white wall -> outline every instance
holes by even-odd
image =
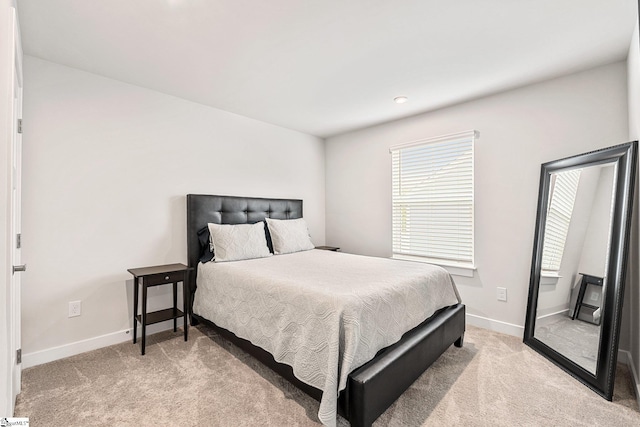
[[[391,255],[391,173],[389,147],[399,143],[472,129],[479,130],[481,137],[476,143],[475,166],[475,245],[477,270],[473,278],[454,277],[470,317],[469,321],[522,336],[527,299],[540,170],[540,165],[545,162],[625,142],[628,138],[626,63],[621,62],[502,93],[433,112],[329,138],[326,143],[326,243],[342,247],[344,251],[385,257]],[[508,302],[496,301],[496,287],[507,287]]]
[[[324,179],[324,142],[318,138],[31,57],[25,57],[24,146],[23,257],[29,268],[23,279],[23,350],[26,359],[47,350],[60,357],[82,348],[80,340],[100,340],[103,335],[128,339],[124,332],[132,326],[131,313],[132,280],[127,268],[186,261],[186,194],[193,193],[304,199],[304,211],[314,243],[324,244],[325,230]],[[170,286],[154,288],[152,307],[170,304]],[[82,300],[82,316],[68,319],[68,301]]]
[[[592,275],[598,277],[605,277],[606,269],[610,247],[611,217],[612,211],[614,180],[614,165],[600,168],[598,184],[590,211],[589,223],[587,228],[579,263],[578,272]]]

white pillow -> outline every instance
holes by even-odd
[[[266,218],[275,254],[284,254],[314,249],[314,244],[311,242],[306,222],[303,218],[291,220],[281,220]]]
[[[252,224],[241,224],[233,225],[227,224],[223,225],[210,223],[208,225],[214,249],[215,262],[233,261],[266,257],[271,256],[267,243],[263,222]]]

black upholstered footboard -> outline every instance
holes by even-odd
[[[452,343],[461,344],[465,328],[465,305],[459,304],[441,311],[419,326],[405,334],[401,341],[383,350],[372,360],[350,374],[345,396],[348,402],[344,402],[346,415],[353,427],[362,427],[369,426],[436,360]]]

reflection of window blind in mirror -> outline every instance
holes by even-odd
[[[393,254],[403,256],[416,256],[449,265],[473,266],[473,255],[473,202],[474,198],[473,171],[473,151],[474,139],[478,136],[474,130],[457,134],[405,144],[391,148],[392,158],[392,212]]]
[[[567,236],[573,211],[581,170],[578,169],[555,174],[552,178],[551,189],[551,195],[548,210],[544,237],[542,261],[542,270],[549,272],[558,272],[560,269]]]

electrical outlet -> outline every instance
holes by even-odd
[[[502,287],[497,287],[497,299],[500,301],[507,301],[507,289]]]
[[[81,301],[71,301],[73,302],[69,302],[68,312],[68,316],[69,318],[74,317],[76,317],[81,315]]]

